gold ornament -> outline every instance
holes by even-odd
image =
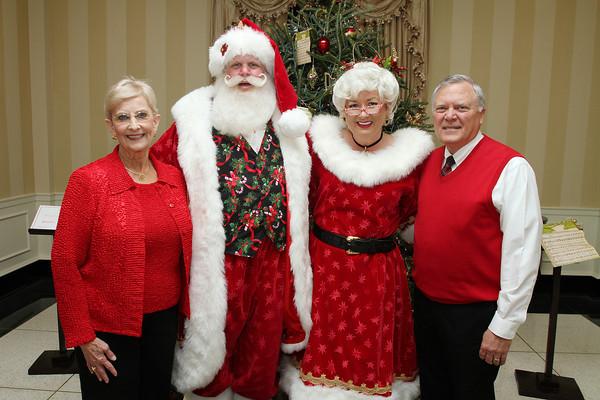
[[[405,115],[405,118],[408,124],[412,126],[418,126],[422,124],[423,123],[424,115],[420,113],[417,113],[414,115],[407,111]]]
[[[313,89],[314,89],[315,86],[317,81],[318,75],[314,66],[313,64],[307,75],[307,80],[308,78],[310,88]]]

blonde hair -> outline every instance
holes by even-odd
[[[381,100],[387,104],[388,115],[387,116],[388,121],[392,121],[400,91],[398,81],[391,72],[372,62],[359,62],[354,65],[353,68],[345,72],[336,82],[334,86],[332,100],[340,116],[345,108],[345,100],[356,99],[361,91],[377,91]]]
[[[151,110],[154,114],[158,114],[156,95],[153,89],[146,81],[137,79],[131,76],[125,76],[111,87],[106,94],[104,104],[105,117],[111,119],[113,110],[121,103],[126,100],[139,96],[143,96],[146,100]]]

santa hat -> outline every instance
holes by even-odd
[[[219,79],[224,76],[224,70],[234,57],[240,55],[250,55],[254,56],[263,63],[274,82],[277,100],[277,111],[273,117],[276,130],[286,135],[294,137],[304,135],[310,126],[310,119],[306,112],[297,107],[298,97],[289,79],[286,68],[276,43],[254,23],[245,17],[238,26],[232,28],[219,37],[209,50],[209,71],[214,78]]]

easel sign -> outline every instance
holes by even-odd
[[[542,246],[551,263],[555,267],[564,266],[576,263],[600,258],[600,256],[594,247],[589,244],[585,238],[584,231],[578,228],[575,220],[566,220],[560,223],[544,225],[544,230],[542,236]]]
[[[58,336],[59,350],[47,350],[42,353],[30,367],[28,370],[28,375],[67,374],[71,374],[78,373],[78,368],[76,363],[74,350],[67,350],[63,331],[57,316],[58,324]],[[40,205],[28,232],[35,235],[54,235],[56,228],[60,212],[60,206]]]
[[[31,234],[44,234],[53,235],[56,228],[60,211],[60,206],[40,205],[32,223],[28,231]]]
[[[584,261],[600,258],[596,250],[586,240],[583,232],[574,220],[566,220],[559,223],[551,224],[545,224],[542,236],[542,246],[553,266],[553,289],[549,320],[547,343],[545,373],[520,370],[515,370],[515,377],[520,395],[543,399],[564,400],[585,400],[575,380],[569,377],[559,376],[552,374],[554,357],[557,320],[560,291],[560,278],[562,266]]]

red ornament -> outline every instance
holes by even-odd
[[[345,36],[354,36],[356,33],[356,29],[353,27],[348,27],[345,32]]]
[[[347,71],[353,68],[354,64],[354,62],[347,62],[343,60],[341,62],[341,66],[344,71]]]
[[[322,37],[317,40],[317,48],[319,52],[319,53],[323,54],[327,53],[330,49],[330,41],[327,37]]]

